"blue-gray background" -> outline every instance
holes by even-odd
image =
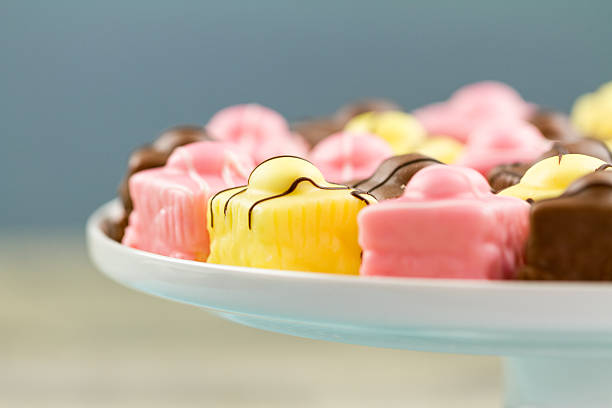
[[[204,123],[216,110],[231,104],[254,101],[270,106],[292,119],[330,112],[347,100],[365,96],[382,96],[394,99],[409,109],[447,97],[459,85],[482,79],[500,79],[516,87],[526,99],[567,111],[576,96],[612,78],[612,3],[608,0],[583,2],[545,1],[321,1],[97,1],[1,1],[0,7],[0,227],[49,227],[82,224],[90,211],[113,196],[130,150],[155,137],[160,130],[177,123]]]

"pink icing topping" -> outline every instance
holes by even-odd
[[[206,227],[206,207],[208,199],[217,192],[223,189],[246,183],[248,176],[254,165],[250,157],[235,145],[224,142],[203,141],[177,148],[170,157],[165,167],[146,170],[134,174],[130,179],[130,191],[134,206],[123,241],[125,245],[155,253],[185,259],[205,260],[209,252],[209,239]]]
[[[463,87],[454,92],[448,102],[454,109],[476,119],[482,118],[486,116],[501,116],[524,117],[530,113],[532,108],[531,105],[525,102],[517,91],[505,84],[493,81],[483,81],[472,84]]]
[[[470,135],[463,154],[459,160],[458,164],[473,168],[485,175],[494,167],[501,164],[520,162],[525,163],[534,161],[551,147],[552,142],[542,136],[538,129],[526,122],[519,119],[503,119],[498,121],[485,123],[479,127]]]
[[[306,145],[301,138],[291,133],[287,122],[279,113],[271,109],[255,104],[244,104],[229,107],[221,110],[212,117],[206,126],[207,130],[212,137],[219,140],[228,141],[238,144],[250,154],[257,164],[273,156],[288,154],[302,156],[306,154]]]
[[[533,105],[526,103],[515,90],[503,83],[492,81],[484,81],[464,86],[459,89],[445,102],[432,104],[417,110],[413,113],[431,135],[443,135],[457,138],[460,142],[465,142],[470,134],[478,127],[490,121],[495,121],[505,118],[526,118],[534,109]]]
[[[340,183],[344,183],[369,177],[383,160],[394,154],[389,144],[379,137],[368,133],[340,132],[329,136],[315,146],[309,157],[312,163],[319,168],[328,181]]]
[[[521,200],[510,197],[497,196],[491,193],[488,184],[482,175],[472,169],[456,166],[433,165],[425,168],[417,173],[408,184],[402,197],[369,206],[359,213],[359,241],[363,251],[363,258],[360,274],[368,275],[449,278],[498,279],[511,278],[523,259],[523,249],[528,231],[529,205]]]
[[[492,195],[489,184],[480,174],[470,169],[454,166],[435,165],[426,172],[420,171],[413,177],[405,189],[403,195],[398,199],[412,202],[421,201],[429,201],[451,199],[492,199]]]

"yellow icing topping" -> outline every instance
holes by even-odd
[[[572,110],[571,117],[572,121],[576,127],[586,135],[604,140],[608,139],[612,139],[612,82],[603,85],[593,93],[588,93],[579,97],[575,102]]]
[[[400,111],[387,111],[383,112],[369,112],[358,115],[349,121],[345,127],[345,130],[359,132],[366,132],[374,134],[387,141],[391,146],[395,154],[403,154],[413,152],[417,146],[421,144],[426,138],[426,134],[425,130],[418,120],[411,115]]]
[[[308,161],[294,157],[277,157],[260,164],[251,174],[248,186],[238,187],[220,192],[209,201],[208,228],[211,244],[208,262],[233,265],[292,270],[353,274],[358,274],[361,251],[357,241],[357,213],[369,203],[376,202],[373,197],[344,186],[326,182],[318,169]]]
[[[453,138],[444,136],[434,136],[427,139],[417,148],[416,152],[433,158],[447,164],[451,164],[455,163],[463,151],[465,145]]]
[[[248,181],[249,189],[252,192],[258,191],[269,195],[279,194],[288,189],[295,180],[301,177],[309,178],[317,184],[328,186],[338,186],[326,182],[321,172],[312,164],[308,161],[291,156],[281,156],[268,161],[271,163],[265,162],[255,168],[251,174]],[[315,187],[309,183],[302,183],[306,186]],[[304,188],[300,183],[299,188]]]
[[[530,199],[536,201],[544,199],[557,197],[563,193],[572,182],[581,177],[596,170],[606,162],[596,158],[579,154],[566,154],[566,155],[547,158],[536,163],[525,173],[518,184],[502,190],[498,195],[518,197],[525,200]]]

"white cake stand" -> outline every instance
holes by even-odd
[[[612,407],[612,284],[504,282],[360,277],[235,267],[180,260],[128,248],[109,239],[100,228],[101,221],[112,213],[117,204],[112,201],[97,210],[88,221],[87,234],[90,256],[100,270],[115,281],[142,292],[201,307],[232,321],[256,328],[303,337],[370,346],[440,352],[500,355],[505,357],[506,391],[506,407]]]

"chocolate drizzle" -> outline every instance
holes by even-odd
[[[229,197],[227,201],[224,206],[224,217],[227,213],[228,206],[230,200],[236,196],[246,191],[249,183],[250,183],[251,176],[256,169],[263,164],[271,160],[278,158],[284,157],[295,158],[303,160],[308,162],[308,160],[297,156],[289,155],[282,155],[280,156],[276,156],[265,160],[256,166],[251,173],[248,178],[246,186],[233,187],[226,189],[220,191],[213,196],[210,200],[209,205],[210,209],[209,213],[210,213],[211,228],[215,227],[214,226],[213,211],[213,201],[218,195],[227,191],[242,187],[244,189]]]
[[[570,153],[569,149],[565,146],[557,142],[552,147],[549,153],[552,152],[556,152],[558,157],[558,163],[560,164],[562,160],[562,156]]]
[[[324,190],[350,190],[350,187],[330,187],[322,186],[318,185],[315,181],[307,177],[298,177],[289,187],[289,188],[282,193],[269,197],[259,200],[252,204],[248,211],[248,227],[250,231],[252,228],[252,212],[257,205],[267,201],[285,196],[289,194],[295,190],[301,182],[308,182],[317,188]],[[363,201],[368,205],[369,203],[366,199],[358,195],[360,191],[351,191],[351,196]],[[358,193],[356,195],[352,193]]]
[[[366,203],[366,206],[370,204],[370,202],[366,199],[359,194],[365,194],[369,195],[374,198],[376,198],[374,196],[367,192],[366,192],[359,190],[355,190],[351,192],[351,195],[360,200]]]
[[[609,168],[612,168],[612,165],[608,163],[605,163],[600,166],[595,170],[596,172],[603,171]]]
[[[263,161],[255,167],[249,176],[246,184],[250,184],[251,177],[255,170],[265,163],[266,163],[272,160],[280,158],[294,158],[298,159],[311,163],[311,162],[301,157],[292,155],[282,155],[278,156],[275,156],[267,159]]]
[[[393,169],[382,181],[370,188],[366,190],[366,193],[371,194],[375,190],[383,186],[390,181],[392,177],[400,170],[411,165],[416,163],[427,162],[431,162],[437,164],[444,164],[437,160],[430,157],[421,157],[416,159],[403,163]],[[370,179],[366,179],[359,182],[351,186],[356,189],[358,187]]]
[[[225,192],[239,188],[244,188],[245,191],[247,186],[239,186],[237,187],[233,187],[226,189],[220,191],[213,195],[209,201],[209,213],[211,225],[211,229],[212,228],[214,227],[213,208],[213,202],[215,198],[219,195]],[[224,216],[225,214],[225,206],[224,208]],[[231,198],[235,195],[233,195],[229,198]]]
[[[554,143],[550,150],[546,152],[535,161],[541,160],[545,158],[567,154],[581,154],[598,158],[606,162],[612,162],[612,155],[606,144],[599,140],[590,138],[583,138],[578,140],[567,142],[561,141]]]
[[[224,211],[223,209],[224,216],[226,216],[228,207],[230,200],[234,198],[236,196],[247,191],[247,188],[245,188],[231,195],[227,200],[224,206]]]
[[[347,186],[330,187],[326,186],[322,186],[318,184],[313,180],[307,177],[299,177],[293,181],[287,190],[279,194],[261,199],[252,204],[248,211],[248,227],[250,231],[252,228],[252,212],[257,205],[270,200],[288,195],[297,189],[300,183],[307,182],[311,184],[315,187],[322,190],[352,190],[350,194],[357,199],[364,202],[368,205],[371,203],[364,197],[360,194],[366,194],[375,197],[364,191],[356,189],[354,190]],[[214,228],[213,202],[220,194],[232,190],[241,189],[231,195],[224,204],[223,211],[224,216],[226,217],[230,201],[235,197],[247,191],[248,189],[248,185],[246,186],[241,186],[223,190],[218,192],[210,199],[209,206],[209,212],[211,228]],[[300,157],[288,155],[283,156],[277,156],[266,160],[259,164],[255,169],[268,161],[284,157],[295,158],[309,162],[307,160]],[[248,183],[250,183],[251,176],[255,171],[254,169],[249,176]]]
[[[560,143],[556,142],[557,143],[554,143],[551,149],[551,153],[553,151],[557,152],[558,157],[559,156],[570,153],[570,150],[564,145]]]

